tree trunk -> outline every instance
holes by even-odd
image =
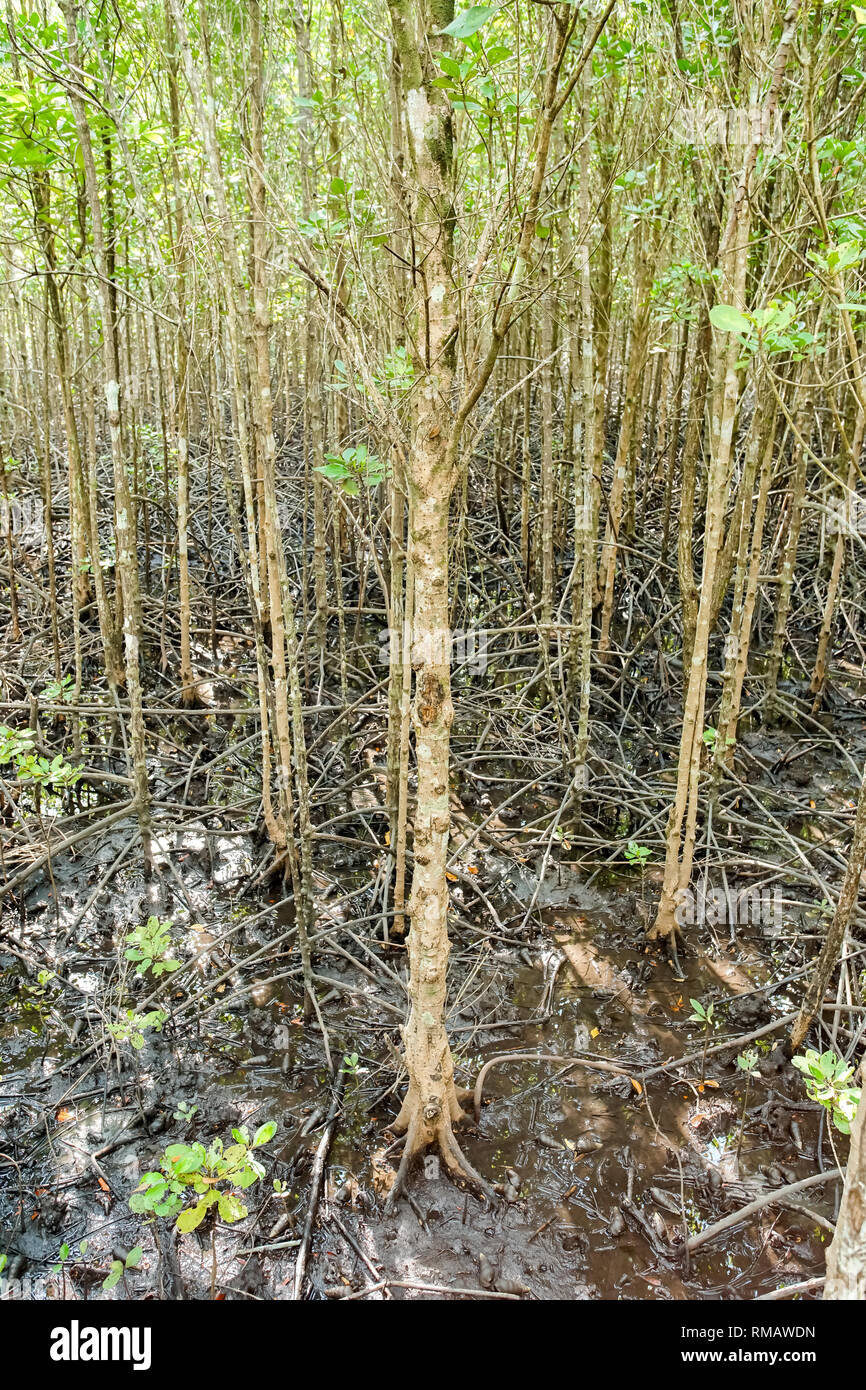
[[[114,333],[115,319],[110,290],[111,283],[97,179],[86,109],[77,87],[69,85],[68,92],[82,154],[86,189],[91,219],[94,258],[96,263],[102,323],[104,386],[111,443],[115,494],[115,528],[120,595],[123,602],[123,627],[126,685],[130,708],[130,746],[136,805],[146,874],[152,869],[150,805],[140,671],[141,610],[135,517],[121,432],[120,385],[117,375],[118,358]],[[77,6],[75,0],[65,0],[64,8],[71,65],[74,69],[78,64]]]
[[[834,1237],[827,1253],[827,1275],[823,1296],[824,1300],[866,1301],[866,1105],[862,1097],[851,1130],[850,1145],[845,1185]]]
[[[452,448],[453,416],[452,399],[458,323],[452,272],[453,121],[449,101],[431,82],[437,71],[430,64],[425,16],[407,0],[388,0],[401,69],[401,91],[412,169],[411,195],[417,264],[424,269],[417,276],[414,410],[408,476],[410,499],[409,561],[414,583],[412,664],[415,672],[414,723],[418,787],[413,839],[414,867],[409,906],[410,1011],[403,1033],[409,1087],[394,1128],[408,1132],[399,1173],[390,1198],[396,1200],[414,1154],[436,1142],[451,1170],[476,1177],[459,1151],[451,1127],[462,1115],[454,1081],[454,1065],[444,1022],[449,944],[447,924],[449,892],[445,873],[450,829],[449,747],[453,710],[450,688],[450,650],[448,576],[449,503],[456,473]],[[430,28],[443,28],[453,17],[453,0],[445,0]]]
[[[845,875],[833,918],[828,929],[825,942],[806,990],[798,1015],[793,1024],[790,1036],[790,1050],[795,1052],[803,1043],[813,1020],[820,1007],[832,975],[838,963],[844,939],[859,893],[861,876],[866,864],[866,777],[860,787],[851,848]]]

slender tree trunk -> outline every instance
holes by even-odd
[[[115,496],[115,526],[119,585],[123,603],[123,626],[126,684],[130,709],[129,732],[136,805],[146,873],[150,874],[152,866],[150,805],[140,671],[141,611],[135,517],[121,432],[120,389],[117,373],[118,357],[114,332],[115,318],[110,289],[112,283],[107,256],[97,176],[85,106],[76,86],[70,84],[68,91],[81,150],[93,241],[93,253],[97,268],[102,330],[104,388],[111,442]],[[70,59],[73,70],[78,66],[77,6],[74,0],[65,0],[64,4]]]
[[[668,818],[663,885],[656,916],[649,936],[675,942],[678,907],[690,881],[695,842],[708,656],[715,583],[730,474],[734,432],[739,396],[739,343],[728,333],[717,353],[718,371],[714,394],[711,439],[712,454],[707,486],[703,571],[691,664],[683,675],[687,678],[675,797]],[[791,0],[783,24],[760,128],[754,129],[731,200],[725,231],[720,240],[719,263],[726,302],[742,309],[744,301],[750,228],[749,189],[759,150],[773,119],[796,28],[800,0]]]
[[[635,246],[635,282],[629,356],[626,372],[625,399],[619,434],[605,536],[600,565],[599,586],[603,594],[601,628],[598,649],[603,660],[610,648],[610,636],[614,605],[616,562],[623,515],[627,476],[640,402],[640,385],[643,373],[649,326],[649,284],[650,270],[648,250],[641,239]]]
[[[702,309],[702,320],[697,337],[697,350],[689,399],[687,423],[681,463],[681,483],[677,553],[683,632],[683,693],[687,690],[688,674],[691,669],[698,609],[698,591],[694,573],[693,546],[698,467],[703,436],[712,336],[712,332],[707,312]]]
[[[551,289],[548,284],[548,293],[542,304],[542,327],[540,339],[540,352],[542,360],[540,393],[541,409],[541,528],[540,551],[541,609],[540,613],[542,646],[546,654],[549,645],[554,595],[554,495],[553,443],[553,309]]]
[[[316,612],[316,631],[322,668],[327,643],[328,603],[326,558],[328,549],[325,489],[323,478],[318,468],[324,461],[324,432],[321,388],[322,357],[319,327],[314,309],[314,292],[311,286],[306,292],[306,314],[304,376],[306,389],[304,406],[308,433],[313,494],[313,569]],[[298,54],[298,95],[304,103],[299,112],[299,143],[302,215],[309,220],[314,210],[314,186],[313,123],[310,107],[313,94],[309,27],[302,5],[296,4],[292,17]]]
[[[175,343],[176,371],[174,387],[175,409],[175,432],[177,451],[177,538],[180,638],[180,679],[182,704],[188,707],[196,704],[197,692],[192,664],[189,553],[189,426],[188,393],[189,354],[186,321],[186,285],[188,273],[187,231],[177,152],[180,145],[180,106],[177,78],[177,59],[174,30],[167,5],[166,22],[168,38],[169,103],[172,134],[172,185],[174,198],[177,327]]]
[[[751,491],[754,480],[754,469],[749,459],[748,465],[751,481],[745,478],[742,486],[749,489],[749,498],[744,495],[740,529],[740,541],[731,620],[725,655],[725,664],[714,760],[716,775],[731,767],[735,750],[743,684],[747,668],[753,617],[758,588],[764,526],[772,476],[777,414],[773,408],[765,430],[760,433],[756,427],[753,443],[756,451],[763,450],[757,497],[749,542],[749,522],[751,518]]]
[[[815,662],[810,685],[810,690],[814,697],[812,713],[818,713],[826,680],[828,653],[836,605],[842,574],[845,552],[849,537],[850,501],[856,485],[859,461],[866,429],[866,413],[862,406],[858,408],[850,451],[850,460],[839,513],[836,519],[838,525]]]
[[[844,1190],[833,1239],[827,1253],[827,1275],[823,1295],[824,1300],[866,1301],[866,1102],[862,1097],[851,1130],[850,1145]],[[861,1064],[861,1079],[866,1082]]]
[[[785,645],[806,487],[806,479],[811,433],[811,395],[809,387],[800,386],[800,408],[797,413],[793,451],[794,455],[788,503],[788,524],[787,538],[779,573],[773,637],[765,675],[765,707],[768,715],[772,715],[778,706],[777,686]]]
[[[689,883],[694,848],[713,590],[720,548],[731,461],[734,428],[739,395],[739,380],[736,364],[739,346],[727,336],[718,353],[719,381],[715,394],[712,425],[712,457],[708,482],[704,540],[704,560],[692,658],[687,677],[675,797],[670,811],[666,834],[666,854],[661,898],[650,938],[674,939],[679,902]],[[726,286],[733,304],[742,305],[745,279],[749,218],[745,210],[732,235],[732,246]]]
[[[859,894],[861,877],[866,863],[866,778],[861,784],[855,816],[851,848],[844,878],[834,914],[821,952],[803,998],[798,1015],[792,1026],[790,1037],[790,1049],[795,1052],[803,1043],[813,1020],[821,1005],[833,973],[838,964],[845,936]]]
[[[579,570],[579,594],[572,599],[576,619],[572,641],[571,685],[577,684],[579,695],[578,725],[574,754],[574,785],[578,804],[587,784],[587,756],[589,751],[593,598],[595,590],[596,556],[600,478],[594,470],[601,459],[596,447],[599,411],[595,396],[596,374],[594,327],[592,303],[590,255],[588,242],[590,219],[589,138],[584,117],[580,159],[579,207],[582,238],[579,253],[580,277],[580,350],[582,425],[581,449],[575,461],[575,571]]]
[[[458,325],[452,274],[453,121],[449,101],[431,83],[438,69],[431,69],[425,17],[409,0],[388,0],[401,69],[401,96],[412,168],[412,197],[416,260],[424,269],[418,277],[417,322],[423,328],[415,350],[416,379],[408,478],[410,497],[409,561],[414,577],[412,660],[415,674],[414,718],[418,787],[413,839],[414,865],[409,911],[410,1014],[403,1032],[409,1087],[395,1128],[408,1133],[394,1195],[400,1190],[414,1153],[436,1142],[450,1168],[465,1174],[467,1167],[453,1137],[452,1126],[462,1115],[455,1086],[453,1061],[444,1022],[448,952],[448,886],[445,873],[450,828],[449,743],[453,712],[450,688],[448,564],[449,502],[456,475],[449,444],[452,433],[452,397]],[[453,16],[453,0],[445,0],[430,28],[443,28]]]

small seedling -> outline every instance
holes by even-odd
[[[365,445],[345,449],[341,454],[327,454],[325,464],[316,465],[316,470],[346,494],[352,496],[359,496],[361,482],[372,490],[385,480],[388,474],[388,463],[368,451]]]
[[[59,1248],[58,1257],[58,1263],[53,1266],[51,1270],[52,1274],[60,1273],[62,1278],[64,1300],[66,1296],[66,1265],[71,1253],[69,1244],[64,1241]],[[88,1246],[88,1241],[85,1239],[78,1244],[79,1255],[83,1258],[86,1253]]]
[[[128,1201],[132,1210],[155,1215],[176,1217],[176,1228],[181,1234],[198,1228],[210,1210],[222,1221],[231,1224],[246,1217],[249,1211],[238,1193],[257,1182],[264,1174],[264,1167],[253,1155],[253,1151],[269,1142],[276,1131],[277,1123],[270,1121],[259,1127],[252,1140],[245,1126],[231,1130],[236,1143],[224,1149],[221,1139],[215,1139],[207,1149],[200,1143],[170,1145],[163,1153],[160,1172],[147,1172]],[[216,1219],[211,1228],[212,1273],[211,1282],[211,1297],[216,1298],[217,1270]],[[194,1205],[184,1207],[185,1196],[190,1187],[198,1198]]]
[[[15,730],[5,725],[0,724],[0,764],[12,761],[17,761],[31,751],[35,735],[31,729]]]
[[[49,985],[55,973],[41,968],[37,975],[37,982],[33,985],[22,985],[21,990],[22,995],[21,1006],[22,1011],[36,1013],[39,1018],[39,1025],[32,1025],[32,1031],[38,1032],[45,1022],[46,1013],[50,1013],[52,1005],[49,996]]]
[[[365,1069],[359,1065],[359,1055],[355,1052],[344,1055],[341,1068],[341,1072],[347,1076],[356,1077],[365,1073]]]
[[[127,1270],[137,1268],[142,1256],[142,1246],[136,1246],[129,1253],[124,1261],[117,1259],[112,1261],[110,1272],[102,1284],[103,1290],[108,1291],[116,1286]]]
[[[819,1055],[815,1050],[807,1049],[805,1055],[792,1057],[792,1064],[804,1074],[807,1094],[811,1100],[818,1102],[830,1113],[835,1127],[841,1133],[849,1136],[861,1097],[861,1089],[847,1085],[855,1070],[854,1066],[847,1065],[845,1060],[831,1050]]]
[[[18,777],[22,781],[30,781],[38,786],[60,790],[74,786],[81,776],[81,770],[64,761],[63,755],[59,753],[50,759],[30,752],[17,760]]]
[[[144,1030],[151,1028],[160,1032],[168,1016],[163,1010],[153,1010],[141,1015],[131,1009],[127,1009],[125,1018],[108,1026],[109,1033],[119,1042],[127,1042],[136,1050],[140,1050],[144,1044]]]
[[[171,937],[172,920],[162,922],[152,914],[144,925],[136,927],[126,937],[127,948],[124,959],[136,963],[136,974],[143,975],[150,969],[154,978],[179,968],[181,964],[180,960],[168,959],[168,953],[172,946]]]
[[[692,1013],[687,1021],[691,1023],[696,1023],[701,1025],[703,1029],[703,1046],[701,1068],[701,1084],[703,1085],[705,1078],[705,1063],[709,1032],[717,1026],[714,1016],[714,1005],[710,1004],[705,1007],[699,1000],[690,997],[690,1003],[692,1007]]]
[[[738,1165],[743,1138],[748,1102],[751,1079],[759,1079],[761,1073],[757,1070],[758,1058],[758,1052],[754,1049],[747,1049],[736,1057],[736,1067],[745,1074],[745,1090],[740,1122],[740,1127],[736,1151],[736,1159]]]
[[[624,857],[629,864],[638,866],[641,874],[641,900],[643,905],[645,901],[645,872],[647,863],[651,857],[652,852],[649,847],[641,845],[635,841],[629,841],[624,852]]]
[[[74,697],[74,684],[72,675],[65,675],[59,680],[53,680],[46,685],[42,692],[42,698],[53,701],[61,700],[65,702],[71,701]]]
[[[627,846],[624,852],[624,856],[627,862],[633,865],[636,865],[643,869],[650,858],[652,852],[649,847],[643,846],[634,841],[630,841]]]
[[[38,797],[43,788],[57,791],[74,786],[81,776],[81,770],[64,761],[63,754],[58,753],[51,758],[45,757],[34,750],[35,733],[32,729],[16,730],[0,723],[0,764],[12,762],[20,782],[33,783]]]
[[[196,1105],[189,1105],[184,1101],[180,1101],[177,1108],[173,1113],[173,1118],[177,1121],[190,1123],[200,1107]]]
[[[714,1021],[714,1005],[710,1004],[706,1007],[698,1000],[690,997],[690,1003],[692,1007],[692,1013],[687,1021],[692,1022],[699,1023],[706,1027],[715,1026]]]
[[[246,1127],[232,1129],[235,1144],[224,1149],[221,1139],[215,1139],[206,1150],[202,1143],[169,1145],[164,1152],[159,1171],[146,1172],[128,1202],[132,1210],[142,1214],[176,1217],[176,1229],[183,1233],[196,1229],[211,1207],[215,1206],[220,1219],[231,1224],[247,1216],[248,1210],[238,1194],[264,1176],[264,1167],[253,1155],[253,1151],[268,1143],[276,1132],[276,1123],[271,1121],[260,1126],[252,1140]],[[185,1198],[190,1190],[199,1198],[194,1205],[184,1206]]]

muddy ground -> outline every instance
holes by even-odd
[[[731,882],[757,862],[776,865],[785,903],[783,922],[687,926],[680,968],[644,943],[658,868],[623,870],[622,853],[590,855],[568,828],[546,851],[508,852],[504,840],[546,810],[532,792],[502,815],[495,839],[478,836],[455,867],[451,1031],[461,1083],[471,1088],[483,1065],[502,1053],[538,1054],[498,1064],[485,1075],[479,1123],[469,1113],[461,1141],[470,1160],[502,1193],[495,1207],[445,1178],[431,1155],[392,1215],[383,1209],[400,1154],[388,1124],[397,1111],[399,1025],[404,1006],[404,950],[384,943],[376,907],[385,820],[369,802],[347,793],[342,825],[318,847],[316,969],[328,1049],[344,1085],[307,1264],[304,1297],[422,1298],[436,1293],[519,1299],[748,1299],[821,1274],[840,1185],[832,1181],[809,1190],[800,1210],[773,1206],[687,1255],[685,1241],[766,1191],[835,1166],[846,1140],[830,1134],[769,1029],[753,1043],[760,1057],[744,1111],[744,1073],[735,1066],[740,1044],[713,1053],[720,1040],[758,1033],[794,1007],[826,911],[768,822],[764,836],[742,834],[725,861]],[[2,940],[2,1078],[0,1082],[0,1252],[6,1252],[5,1298],[288,1298],[309,1202],[311,1168],[327,1122],[333,1086],[319,1024],[303,1018],[291,903],[255,878],[259,849],[244,808],[200,811],[188,804],[183,823],[158,832],[161,878],[171,909],[173,954],[185,967],[158,981],[165,1027],[146,1030],[140,1050],[111,1037],[107,1027],[119,1006],[140,1009],[155,987],[124,960],[125,935],[148,914],[145,885],[131,853],[92,904],[104,874],[129,847],[134,823],[120,822],[32,879],[14,914],[7,905]],[[184,1236],[130,1211],[127,1199],[169,1143],[231,1139],[232,1127],[276,1121],[276,1135],[261,1153],[266,1173],[246,1194],[250,1215],[234,1225],[210,1221]],[[786,829],[808,846],[832,839],[822,815],[845,819],[855,781],[833,728],[809,740],[790,732],[746,736],[751,795],[768,807],[791,806]],[[533,769],[488,765],[474,805],[470,777],[455,782],[459,841]],[[707,1039],[690,1019],[692,998],[714,1003],[714,1027]],[[101,1287],[115,1261],[139,1246],[142,1256],[111,1291]],[[622,1076],[588,1071],[579,1058],[616,1061]],[[859,705],[848,705],[846,739],[863,736]],[[221,736],[222,746],[243,745],[242,727]],[[690,1061],[647,1076],[680,1056]]]

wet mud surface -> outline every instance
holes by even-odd
[[[632,874],[594,887],[566,864],[547,876],[531,921],[456,933],[450,1028],[460,1081],[471,1086],[484,1063],[518,1052],[544,1055],[496,1063],[485,1075],[479,1123],[469,1113],[461,1141],[471,1162],[502,1194],[495,1208],[447,1179],[431,1154],[393,1215],[382,1210],[400,1155],[387,1123],[397,1112],[395,1061],[404,996],[402,951],[386,947],[338,904],[317,970],[331,1052],[351,1057],[308,1264],[308,1297],[428,1298],[431,1293],[537,1299],[745,1299],[821,1272],[839,1184],[816,1187],[802,1212],[769,1205],[756,1217],[686,1256],[685,1240],[761,1194],[836,1163],[815,1109],[806,1101],[799,1075],[775,1050],[772,1033],[758,1040],[760,1078],[751,1082],[742,1135],[743,1073],[735,1067],[736,1047],[701,1059],[703,1033],[688,1021],[691,997],[714,1002],[717,1024],[707,1044],[764,1027],[796,1001],[784,979],[785,947],[748,930],[681,959],[682,973],[646,945],[642,906],[653,885]],[[290,903],[232,902],[228,882],[249,851],[242,837],[215,843],[224,884],[214,883],[200,836],[189,835],[174,846],[192,908],[219,895],[206,927],[176,914],[177,956],[194,964],[163,991],[169,1020],[137,1050],[111,1044],[104,1027],[106,991],[117,986],[119,933],[135,915],[135,875],[119,873],[115,894],[100,916],[101,935],[63,950],[63,969],[40,981],[16,954],[5,954],[1,1149],[16,1159],[4,1166],[1,1246],[7,1253],[7,1296],[288,1298],[316,1152],[332,1088],[317,1024],[301,1017]],[[129,1212],[126,1199],[168,1143],[203,1141],[271,1119],[279,1124],[244,1221],[178,1237]],[[112,1263],[137,1245],[143,1255],[112,1296],[101,1289]],[[616,1061],[627,1074],[615,1077],[585,1069],[578,1059]],[[529,870],[522,883],[511,867],[515,900],[536,895]],[[149,993],[135,975],[124,984],[133,1000]],[[648,1077],[652,1069],[697,1052],[685,1065]],[[64,869],[54,877],[62,899]]]
[[[776,1049],[822,937],[830,892],[844,857],[866,727],[859,692],[854,691],[810,733],[744,730],[735,784],[725,789],[712,819],[712,851],[696,862],[693,884],[717,905],[744,887],[773,893],[773,924],[711,916],[686,926],[679,970],[645,939],[659,885],[658,823],[646,820],[641,797],[666,805],[675,752],[666,729],[652,726],[610,748],[594,764],[592,802],[583,825],[560,813],[559,769],[546,744],[527,733],[508,757],[482,751],[485,731],[467,726],[454,742],[449,1031],[460,1085],[471,1089],[483,1072],[478,1121],[469,1103],[460,1145],[500,1194],[495,1206],[449,1180],[429,1154],[393,1214],[384,1209],[401,1154],[391,1130],[404,1082],[398,1054],[406,1001],[406,948],[382,939],[387,820],[381,807],[381,716],[349,754],[325,744],[316,789],[314,969],[322,1023],[304,1016],[293,904],[267,882],[268,849],[252,831],[245,769],[256,735],[242,719],[208,726],[207,755],[181,759],[185,728],[168,733],[153,772],[157,804],[183,795],[183,817],[157,818],[157,866],[176,970],[155,981],[124,958],[128,934],[151,910],[137,861],[134,821],[120,821],[34,874],[0,920],[0,1240],[4,1297],[289,1299],[334,1084],[328,1058],[345,1083],[311,1235],[305,1298],[748,1299],[821,1274],[841,1185],[833,1179],[809,1189],[797,1209],[774,1204],[688,1254],[685,1244],[717,1221],[774,1189],[844,1163],[847,1145],[806,1098],[801,1076]],[[265,1172],[244,1194],[250,1215],[234,1224],[206,1220],[187,1235],[130,1211],[128,1197],[170,1144],[232,1144],[232,1128],[276,1122],[276,1134],[259,1155]],[[117,1020],[159,1007],[164,1026],[143,1029],[139,1047],[116,1035]],[[141,1256],[111,1291],[102,1287],[115,1262],[140,1245]],[[645,869],[623,863],[631,837],[656,846]],[[748,1043],[759,1055],[747,1094],[736,1054]],[[714,1006],[713,1027],[705,1032],[690,1019],[692,998]],[[859,1040],[839,1024],[838,1049],[857,1051]],[[585,1062],[614,1062],[622,1074],[592,1070]],[[624,768],[637,790],[623,797]]]

